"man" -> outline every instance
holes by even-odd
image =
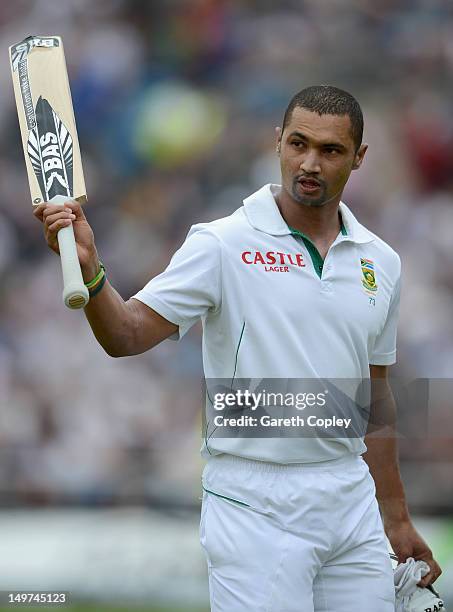
[[[79,205],[70,202],[63,206],[41,205],[34,214],[44,223],[48,245],[58,253],[57,231],[73,222],[83,276],[94,295],[84,311],[96,337],[109,355],[116,357],[142,353],[169,337],[181,338],[200,316],[203,323],[203,360],[206,379],[369,379],[382,384],[373,405],[382,407],[381,432],[392,428],[394,408],[387,382],[387,367],[395,362],[396,329],[400,280],[400,257],[380,239],[361,225],[340,198],[351,172],[361,166],[368,146],[362,143],[363,119],[359,103],[348,93],[331,86],[313,86],[296,93],[286,111],[282,128],[277,128],[276,147],[281,163],[282,185],[267,185],[244,201],[244,205],[229,217],[192,227],[184,244],[175,254],[166,270],[126,303],[107,281],[100,267],[92,232]],[[427,561],[431,571],[420,584],[430,584],[441,574],[430,550],[411,524],[398,468],[395,436],[370,433],[366,438],[368,450],[361,438],[247,438],[205,437],[202,453],[209,460],[203,474],[204,493],[200,531],[208,562],[212,611],[345,612],[353,609],[380,612],[395,610],[392,574],[376,493],[386,533],[400,562],[410,556]]]

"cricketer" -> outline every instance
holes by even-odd
[[[359,104],[351,94],[329,85],[307,87],[292,97],[274,141],[281,168],[281,184],[267,184],[247,198],[232,215],[212,222],[195,224],[165,270],[125,302],[108,281],[96,248],[93,233],[79,203],[37,206],[34,214],[43,224],[48,246],[58,254],[57,232],[72,223],[84,281],[91,295],[84,312],[96,338],[110,357],[141,354],[168,338],[180,339],[200,317],[203,324],[203,365],[206,379],[250,378],[320,379],[372,379],[386,390],[383,412],[394,415],[395,408],[388,381],[388,369],[396,360],[396,335],[400,289],[401,265],[398,253],[358,221],[341,197],[352,171],[360,169],[369,145],[363,143],[363,115]],[[204,469],[200,535],[207,561],[212,612],[351,612],[395,612],[393,573],[385,535],[401,563],[410,557],[428,562],[430,570],[419,586],[431,585],[442,572],[431,551],[411,522],[398,464],[396,436],[369,432],[361,438],[214,437],[203,440],[202,454],[208,460]],[[383,427],[392,430],[391,416]]]

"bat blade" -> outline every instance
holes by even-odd
[[[10,47],[10,62],[19,121],[32,201],[34,205],[44,202],[63,203],[70,198],[84,203],[87,199],[76,127],[62,42],[59,36],[31,36]],[[59,230],[58,237],[64,283],[63,298],[66,305],[71,308],[80,308],[88,304],[89,294],[82,277],[72,225]]]
[[[10,61],[19,120],[32,200],[34,205],[50,200],[56,195],[63,195],[85,204],[87,199],[80,152],[65,61],[62,40],[57,36],[31,36],[10,48]]]
[[[47,202],[57,195],[72,197],[73,193],[73,143],[71,135],[57,114],[52,108],[47,100],[40,97],[36,105],[36,126],[29,133],[27,150],[35,175],[44,198]]]

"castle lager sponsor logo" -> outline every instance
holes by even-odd
[[[244,251],[241,256],[244,263],[248,265],[257,265],[264,266],[265,271],[270,272],[289,272],[290,266],[297,267],[305,267],[305,262],[301,253],[288,253],[269,251],[265,252],[255,251]]]

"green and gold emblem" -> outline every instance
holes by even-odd
[[[361,258],[362,282],[363,287],[368,291],[376,292],[378,287],[375,276],[374,263],[372,260]]]

